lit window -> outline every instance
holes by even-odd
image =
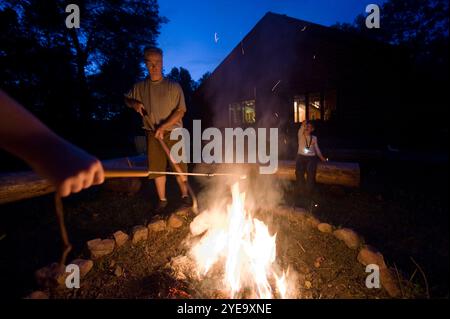
[[[318,94],[310,94],[309,97],[309,120],[316,120],[321,119],[321,114],[320,107],[321,109],[320,100],[320,94],[316,93]]]
[[[250,124],[256,122],[255,100],[249,100],[245,101],[233,103],[229,105],[229,124],[232,125]]]
[[[306,117],[306,111],[305,100],[305,96],[303,95],[299,96],[295,96],[294,99],[293,103],[294,105],[294,123],[299,123],[304,121]]]

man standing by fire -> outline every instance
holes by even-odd
[[[162,139],[169,149],[178,141],[170,139],[170,132],[176,128],[182,127],[182,119],[186,111],[185,99],[181,86],[177,83],[163,77],[163,53],[161,49],[154,47],[148,47],[144,49],[144,60],[150,76],[143,81],[136,83],[130,91],[125,96],[125,103],[132,108],[142,116],[147,138],[148,167],[150,171],[164,172],[168,166],[168,158],[158,139]],[[149,176],[150,179],[154,179],[159,202],[155,211],[162,214],[168,203],[166,196],[166,175],[162,174],[154,174]],[[183,205],[187,206],[191,206],[191,201],[188,195],[188,189],[181,176],[177,176],[177,182],[180,188]],[[187,172],[187,167],[186,163],[182,162],[178,164],[183,172]]]

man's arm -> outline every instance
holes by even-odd
[[[166,131],[171,128],[175,124],[182,119],[186,111],[186,108],[184,96],[181,86],[177,83],[177,104],[175,109],[166,121],[159,126],[155,133],[155,137],[158,138],[162,139],[165,131]]]
[[[176,109],[163,124],[159,126],[155,133],[155,137],[158,138],[162,139],[163,137],[164,132],[166,131],[180,120],[182,119],[186,111],[182,109]]]
[[[103,168],[99,160],[58,136],[24,108],[0,89],[0,147],[23,160],[39,174],[46,178],[55,186],[58,193],[62,196],[67,196],[71,193],[75,193],[94,184],[102,183],[104,179],[104,173]]]
[[[129,92],[124,95],[124,101],[127,106],[134,109],[137,112],[142,116],[144,115],[144,110],[145,110],[144,106],[142,102],[142,87],[141,83],[137,83],[131,88]]]
[[[123,98],[125,99],[125,103],[128,107],[132,108],[142,116],[144,116],[144,105],[139,101],[133,98],[126,96]]]

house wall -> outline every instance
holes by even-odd
[[[305,94],[308,99],[314,93],[319,94],[321,102],[330,101],[330,92],[335,92],[336,110],[329,124],[323,123],[322,127],[332,126],[335,134],[337,125],[343,134],[367,136],[385,122],[399,116],[399,101],[394,100],[395,82],[399,80],[401,71],[399,60],[392,48],[347,34],[336,30],[314,25],[307,25],[301,21],[273,14],[262,19],[213,73],[196,94],[195,102],[205,113],[204,119],[216,127],[229,127],[229,104],[236,102],[255,99],[256,103],[256,123],[248,123],[243,125],[263,127],[279,127],[281,139],[295,140],[299,124],[294,122],[293,96]],[[287,153],[294,147],[286,145]],[[320,113],[323,119],[324,113],[322,109]]]

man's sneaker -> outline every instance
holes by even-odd
[[[159,200],[157,206],[154,211],[154,214],[158,215],[162,215],[164,214],[168,204],[168,201],[166,200]]]
[[[189,208],[193,206],[193,203],[190,197],[189,196],[185,196],[181,198],[181,203],[180,208]]]

